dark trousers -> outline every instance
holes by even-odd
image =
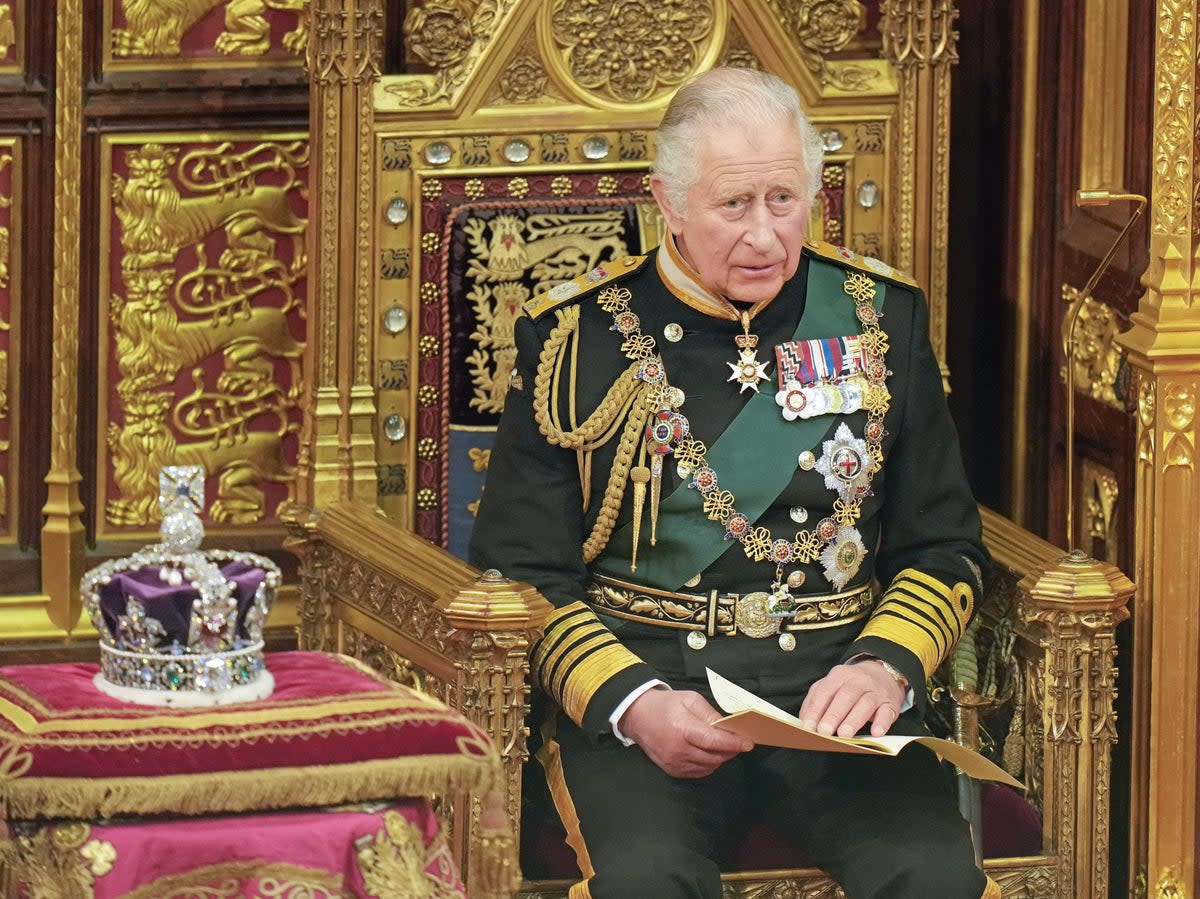
[[[594,744],[560,712],[541,753],[556,806],[578,857],[586,882],[571,891],[571,899],[720,899],[719,859],[750,821],[765,818],[790,838],[841,885],[849,899],[980,899],[988,882],[975,864],[968,827],[959,814],[952,779],[930,751],[914,745],[895,758],[795,751],[762,746],[734,759],[704,779],[676,779],[661,771],[638,747],[625,747],[612,738]]]

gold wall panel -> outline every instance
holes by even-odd
[[[308,144],[303,134],[107,135],[102,142],[102,175],[110,190],[102,192],[101,326],[101,375],[98,385],[98,536],[151,538],[158,521],[156,479],[165,464],[200,464],[208,473],[209,516],[217,534],[274,524],[277,506],[289,498],[294,479],[300,415],[301,363],[305,337]]]
[[[0,143],[0,545],[15,540],[18,479],[15,475],[18,434],[20,350],[20,325],[17,299],[21,296],[20,239],[23,233],[20,222],[20,144],[12,139],[2,139]]]
[[[104,70],[171,69],[226,67],[302,67],[308,39],[307,11],[310,0],[103,0]]]
[[[25,17],[24,0],[0,0],[0,73],[15,73],[23,70],[24,62],[24,45]]]

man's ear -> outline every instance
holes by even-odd
[[[662,177],[658,173],[653,173],[650,178],[650,190],[661,212],[665,222],[672,234],[677,235],[681,232],[684,219],[674,208],[671,203]]]

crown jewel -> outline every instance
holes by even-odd
[[[222,704],[266,698],[275,686],[263,660],[263,625],[281,579],[277,565],[253,553],[218,550],[199,551],[205,533],[199,515],[204,503],[204,469],[198,465],[165,467],[160,474],[161,541],[121,559],[110,560],[88,571],[81,580],[81,592],[89,614],[100,637],[101,665],[94,682],[100,690],[119,699],[146,704],[189,706]]]

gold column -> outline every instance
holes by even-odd
[[[357,189],[343,196],[354,196],[353,223],[342,232],[352,235],[353,264],[352,317],[342,320],[353,323],[353,363],[349,416],[349,446],[352,496],[359,501],[376,504],[378,479],[375,434],[377,411],[375,393],[375,341],[378,322],[373,305],[374,292],[374,274],[378,264],[373,252],[376,245],[374,233],[379,214],[372,187],[375,178],[361,176],[376,170],[374,129],[367,126],[374,116],[374,88],[381,75],[383,31],[383,0],[357,0],[354,37],[353,94],[347,98],[354,106],[354,115],[346,120],[355,123],[353,153],[345,157],[350,163],[345,167]]]
[[[1045,737],[1043,816],[1051,844],[1047,850],[1057,857],[1059,878],[1055,895],[1075,897],[1108,896],[1109,808],[1111,793],[1111,752],[1117,736],[1114,707],[1116,664],[1115,627],[1130,616],[1126,606],[1135,586],[1113,565],[1097,561],[1078,550],[1042,570],[1034,570],[1020,581],[1022,618],[1043,627],[1042,645],[1046,648],[1042,673],[1044,697],[1043,730]]]
[[[373,87],[380,74],[382,14],[378,0],[311,0],[308,66],[310,81],[310,126],[317,219],[309,233],[310,286],[310,335],[306,350],[305,426],[298,463],[297,501],[319,509],[339,499],[354,498],[374,503],[376,487],[372,333],[370,235],[374,214],[370,196],[359,196],[359,169],[373,166],[370,127]],[[340,202],[341,197],[359,198],[353,206]],[[359,123],[357,128],[338,128],[343,123]]]
[[[1143,870],[1152,896],[1195,897],[1198,788],[1194,746],[1196,709],[1200,701],[1200,629],[1196,622],[1197,598],[1200,594],[1200,557],[1195,550],[1196,523],[1200,518],[1200,480],[1196,472],[1196,404],[1200,386],[1200,216],[1196,206],[1198,143],[1196,92],[1200,84],[1196,27],[1197,0],[1160,0],[1157,4],[1151,209],[1150,264],[1141,281],[1146,290],[1132,319],[1132,328],[1118,338],[1139,375],[1136,480],[1136,571],[1139,593],[1135,608],[1134,685],[1134,792],[1145,794],[1147,837]]]
[[[911,272],[926,289],[930,310],[930,336],[948,390],[949,374],[945,359],[948,258],[948,198],[950,138],[950,67],[957,62],[954,0],[882,0],[880,25],[884,56],[897,67],[899,95],[898,151],[894,156],[893,183],[899,186],[897,201],[892,208],[892,228],[896,238],[894,258],[889,261],[900,269]]]
[[[81,616],[79,581],[84,569],[85,538],[79,487],[77,424],[78,412],[80,231],[83,83],[82,47],[83,23],[82,0],[59,0],[56,24],[54,254],[53,295],[53,364],[50,468],[45,477],[49,495],[43,510],[46,517],[41,534],[42,590],[51,598],[47,611],[52,624],[69,632]]]

